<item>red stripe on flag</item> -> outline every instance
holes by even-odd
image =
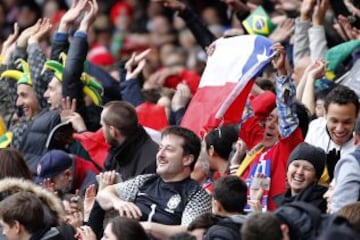
[[[249,81],[240,93],[226,111],[222,119],[215,118],[216,113],[225,100],[232,92],[232,91],[237,84],[228,82],[223,86],[210,86],[199,88],[192,100],[181,122],[181,126],[190,129],[200,136],[205,132],[213,128],[218,127],[220,123],[227,124],[235,124],[240,122],[247,97],[253,85],[253,81]]]

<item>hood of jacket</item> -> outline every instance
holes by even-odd
[[[22,191],[25,191],[33,193],[42,201],[46,208],[50,210],[50,213],[55,220],[59,223],[63,221],[64,211],[60,199],[53,193],[43,188],[28,180],[21,179],[17,178],[5,178],[0,180],[0,200],[1,200],[12,194]]]

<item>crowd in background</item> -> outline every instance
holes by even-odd
[[[2,0],[0,5],[0,224],[3,234],[0,239],[80,239],[84,240],[103,239],[311,239],[360,239],[360,138],[359,96],[360,72],[360,4],[355,0],[197,0]],[[187,111],[191,106],[191,100],[203,89],[207,60],[223,49],[218,45],[231,39],[240,42],[244,35],[262,36],[270,47],[272,61],[256,79],[248,95],[236,114],[242,119],[238,122],[222,124],[199,134],[181,120],[192,118]],[[241,53],[251,46],[239,44],[233,51]],[[226,71],[220,67],[212,71],[220,76]],[[195,114],[193,121],[202,121]]]

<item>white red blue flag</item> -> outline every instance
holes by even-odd
[[[208,58],[206,67],[202,76],[198,90],[193,97],[185,114],[181,122],[181,126],[191,129],[200,136],[209,129],[217,127],[221,124],[239,123],[240,121],[247,97],[253,85],[255,77],[261,74],[263,70],[271,60],[273,53],[271,47],[273,43],[267,37],[252,35],[244,35],[230,38],[222,38],[215,41],[212,46],[214,49]]]

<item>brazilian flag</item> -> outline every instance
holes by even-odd
[[[276,26],[270,19],[268,15],[265,11],[262,6],[260,6],[254,10],[242,23],[244,27],[249,34],[254,35],[254,34],[266,36],[270,35],[272,31],[276,28]]]

